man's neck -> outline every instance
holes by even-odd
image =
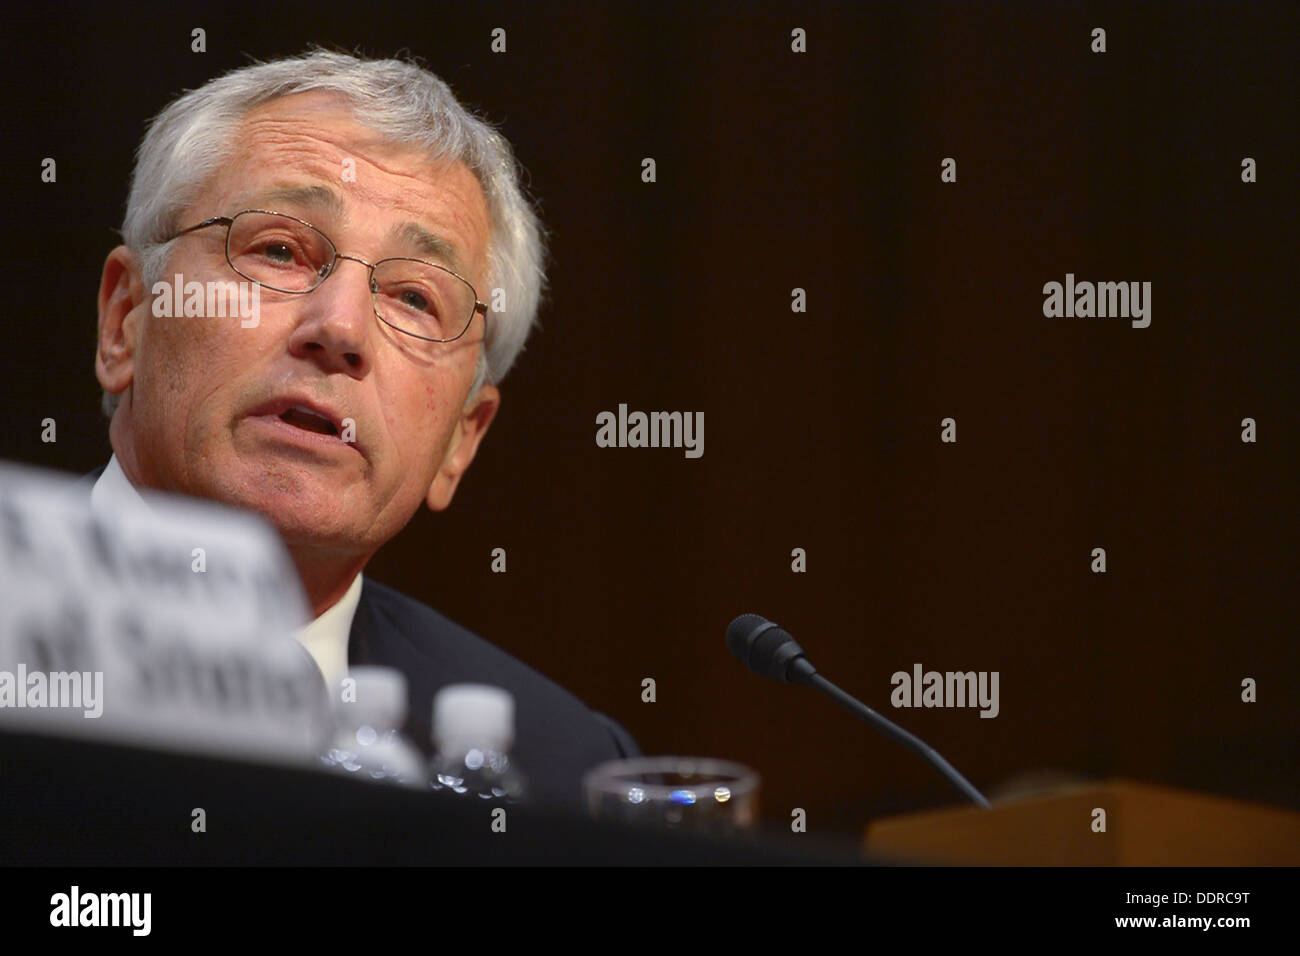
[[[297,569],[307,595],[314,617],[318,617],[337,603],[346,593],[358,574],[362,571],[367,561],[364,557],[344,558],[334,555],[322,556],[313,549],[306,549],[289,545],[288,549]]]

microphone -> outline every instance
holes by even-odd
[[[733,655],[754,672],[782,683],[797,683],[821,691],[871,725],[922,757],[967,798],[980,807],[990,808],[989,801],[937,752],[918,738],[877,713],[820,675],[791,635],[778,625],[756,614],[746,614],[736,617],[728,626],[726,636],[727,644]]]

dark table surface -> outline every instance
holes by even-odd
[[[523,805],[508,807],[504,834],[492,831],[490,808],[454,796],[383,786],[312,771],[73,739],[0,731],[0,865],[82,866],[263,865],[439,865],[708,864],[733,866],[864,863],[853,848],[820,843],[803,835],[761,832],[726,838],[596,822],[576,814]],[[207,832],[195,833],[191,827],[196,807],[205,810]]]

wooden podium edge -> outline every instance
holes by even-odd
[[[1071,785],[1050,794],[1006,801],[986,810],[974,807],[947,808],[873,821],[865,833],[864,850],[875,857],[922,864],[1041,866],[1300,866],[1300,815],[1285,809],[1121,779],[1095,784]]]

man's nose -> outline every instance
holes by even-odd
[[[339,371],[360,378],[367,374],[372,361],[373,337],[376,319],[371,291],[369,265],[340,255],[330,273],[313,291],[303,296],[301,318],[290,337],[289,348],[292,355],[317,362],[327,372]]]

